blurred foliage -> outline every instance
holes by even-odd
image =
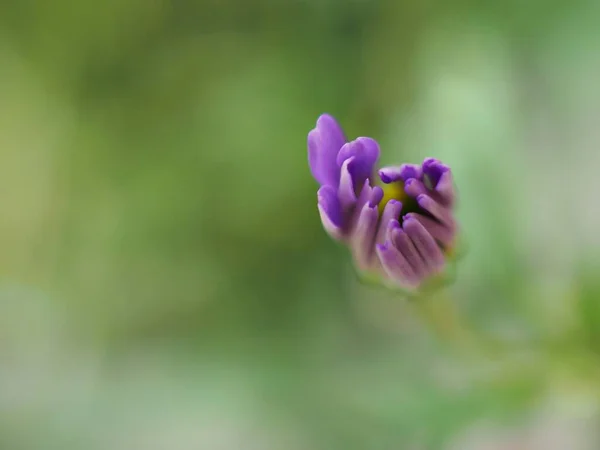
[[[494,425],[474,448],[490,450],[504,430],[559,430],[562,436],[542,445],[527,433],[513,448],[597,448],[600,356],[599,212],[596,206],[598,150],[600,6],[599,2],[444,1],[109,0],[102,2],[4,0],[0,10],[0,449],[177,449],[471,449],[461,440],[483,421]],[[305,141],[318,115],[326,110],[340,119],[349,136],[370,135],[382,143],[382,163],[414,162],[431,155],[452,165],[462,198],[459,213],[469,251],[459,266],[455,284],[444,294],[491,352],[464,355],[430,329],[403,298],[363,286],[355,279],[346,252],[328,239],[318,222],[314,184],[307,169]]]

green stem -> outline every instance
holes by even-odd
[[[453,350],[468,356],[485,356],[489,357],[501,351],[500,344],[491,341],[488,337],[478,334],[464,319],[453,299],[445,291],[440,291],[432,295],[414,299],[409,302],[414,313],[421,321],[438,339]]]

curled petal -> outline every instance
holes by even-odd
[[[417,201],[419,206],[434,216],[438,220],[443,224],[449,227],[454,228],[455,221],[452,212],[449,208],[443,206],[439,203],[434,200],[428,195],[422,194],[417,197]]]
[[[429,217],[416,213],[409,213],[404,216],[404,220],[411,219],[417,220],[419,222],[423,225],[429,234],[440,244],[446,248],[451,247],[454,242],[456,234],[456,230],[446,226]]]
[[[455,195],[451,171],[450,167],[449,167],[438,160],[433,158],[426,158],[423,163],[423,173],[429,180],[431,184],[431,188],[437,193],[443,204],[453,204]]]
[[[318,192],[318,208],[323,226],[329,235],[336,240],[341,240],[343,237],[343,216],[341,206],[336,192],[334,188],[330,186],[322,186]]]
[[[370,182],[367,178],[364,182],[356,203],[356,209],[358,214],[366,204],[370,201],[373,194],[373,189],[370,184]]]
[[[395,199],[390,199],[385,206],[384,210],[381,216],[379,229],[377,235],[376,239],[376,243],[385,243],[387,231],[391,221],[394,220],[398,221],[402,208],[402,202]]]
[[[449,167],[445,165],[440,161],[434,158],[426,158],[423,162],[422,166],[423,170],[423,174],[427,176],[430,180],[432,184],[432,187],[435,187],[438,183],[443,173],[447,172],[449,169]]]
[[[373,166],[377,161],[379,157],[380,151],[378,143],[374,139],[366,137],[359,137],[356,139],[347,143],[342,147],[337,155],[336,161],[339,167],[347,158],[354,157],[358,163],[357,172],[360,172],[366,165],[365,175],[370,175],[372,172]]]
[[[384,167],[378,171],[379,176],[383,183],[388,184],[392,183],[392,182],[400,180],[400,166],[391,166],[389,167]]]
[[[432,273],[438,273],[444,266],[444,255],[432,236],[427,231],[425,227],[419,222],[413,218],[409,218],[404,220],[403,228],[412,241],[425,263]]]
[[[372,268],[373,260],[373,247],[375,236],[377,230],[378,216],[378,210],[377,205],[371,206],[368,202],[359,213],[356,225],[352,231],[350,238],[350,243],[351,247],[357,267],[361,270],[367,271]]]
[[[350,172],[350,168],[356,160],[352,157],[343,162],[340,174],[340,179],[338,193],[341,205],[343,210],[348,210],[356,204],[357,197],[356,197],[354,180]]]
[[[423,182],[414,178],[410,178],[406,180],[404,187],[405,192],[410,196],[415,198],[420,195],[429,193]]]
[[[428,268],[411,239],[410,238],[397,221],[392,221],[390,227],[391,233],[391,242],[393,243],[400,253],[402,253],[412,268],[416,276],[422,281],[428,275]]]
[[[365,137],[360,137],[346,144],[342,147],[337,156],[337,162],[338,166],[342,166],[346,160],[352,158],[353,162],[349,167],[350,173],[356,186],[362,184],[364,180],[371,176],[373,172],[375,163],[378,161],[380,151],[378,143],[373,139]]]
[[[391,242],[387,241],[383,244],[376,244],[376,251],[383,269],[390,280],[400,287],[412,289],[418,286],[419,282],[419,278],[415,273],[403,254],[398,251]]]
[[[364,206],[371,203],[373,197],[378,195],[374,191],[375,188],[371,187],[369,179],[364,181],[364,182],[361,190],[350,218],[350,224],[349,228],[351,232],[356,228],[360,214]]]
[[[435,190],[438,194],[442,202],[447,205],[452,206],[455,202],[455,197],[456,197],[453,180],[452,174],[450,169],[442,174],[435,188]]]
[[[339,166],[336,161],[337,156],[341,148],[346,141],[342,128],[333,117],[327,114],[323,114],[318,119],[315,128],[309,132],[307,141],[309,165],[314,178],[322,185],[326,185],[337,186],[339,179]]]
[[[380,169],[379,174],[382,181],[387,184],[400,180],[405,181],[411,178],[421,179],[422,175],[422,170],[419,165],[411,164],[404,164],[400,166],[393,166],[387,167]]]
[[[444,206],[452,206],[455,199],[455,194],[450,171],[443,173],[439,182],[434,189],[428,189],[422,181],[412,178],[407,180],[405,183],[404,189],[407,194],[412,197],[417,197],[424,194],[429,195],[430,197]]]
[[[421,166],[412,164],[404,164],[400,166],[400,178],[404,181],[411,178],[421,179],[422,175],[422,170]]]
[[[384,194],[383,190],[380,186],[376,186],[372,188],[371,194],[369,200],[369,205],[372,207],[377,207],[383,198]]]

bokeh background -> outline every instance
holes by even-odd
[[[597,1],[335,0],[136,0],[77,1],[7,0],[0,3],[0,449],[200,450],[583,450],[600,448],[600,210],[597,197],[600,192],[600,5]],[[468,248],[454,285],[442,294],[474,331],[495,344],[482,353],[458,351],[402,298],[357,283],[346,252],[325,236],[316,211],[316,185],[307,168],[306,135],[322,111],[336,115],[350,136],[373,135],[383,147],[382,163],[417,162],[430,155],[452,165],[460,194],[459,216]]]

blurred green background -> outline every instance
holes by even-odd
[[[436,450],[580,450],[600,448],[600,210],[598,206],[600,151],[600,3],[592,0],[557,1],[250,0],[107,0],[100,2],[65,0],[4,0],[0,8],[0,449],[173,450]],[[383,147],[382,164],[417,162],[434,155],[452,166],[460,194],[459,216],[469,251],[461,263],[456,283],[443,295],[478,333],[499,345],[487,353],[464,354],[428,326],[402,298],[360,285],[353,276],[348,254],[324,234],[316,211],[316,185],[307,168],[306,135],[322,111],[336,115],[350,136],[373,135]]]

